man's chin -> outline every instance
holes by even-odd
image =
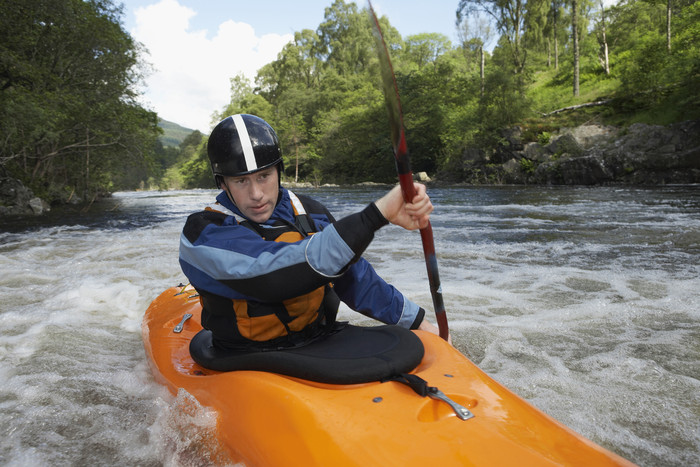
[[[259,223],[263,223],[269,219],[272,213],[268,211],[263,211],[265,212],[252,212],[244,213],[248,219],[249,219],[254,222]]]

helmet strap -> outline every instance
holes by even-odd
[[[237,205],[227,185],[224,180],[224,177],[219,175],[217,178],[218,184],[220,189],[222,189],[227,195],[227,196],[234,206],[238,206]]]

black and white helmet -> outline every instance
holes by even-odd
[[[220,176],[240,176],[256,172],[281,163],[282,159],[277,135],[271,126],[264,120],[256,116],[245,114],[236,114],[225,119],[218,123],[211,133],[208,142],[207,150],[213,173],[218,186]]]

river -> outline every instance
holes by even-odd
[[[436,209],[432,219],[444,298],[455,346],[498,381],[555,418],[599,444],[643,466],[700,466],[700,189],[696,186],[655,188],[487,187],[434,188],[430,190]],[[144,310],[161,291],[184,280],[177,261],[179,234],[186,216],[212,200],[214,191],[120,193],[91,207],[87,213],[62,211],[40,219],[3,219],[0,225],[0,466],[134,465],[205,465],[220,458],[216,452],[203,452],[198,443],[214,429],[211,411],[193,409],[185,393],[175,398],[153,380],[144,355],[140,331]],[[384,277],[425,308],[432,308],[419,235],[390,226],[380,230],[365,255]],[[337,217],[353,212],[382,193],[383,187],[298,189],[324,202]],[[364,324],[364,319],[344,308],[340,317]]]

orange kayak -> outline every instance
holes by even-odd
[[[203,405],[217,412],[217,437],[233,463],[241,462],[248,466],[307,466],[322,465],[345,466],[373,465],[510,466],[580,465],[585,466],[634,465],[581,436],[537,409],[492,379],[453,347],[435,335],[414,330],[423,343],[425,356],[412,372],[439,389],[447,399],[471,412],[472,418],[459,417],[454,407],[440,399],[420,396],[406,385],[393,381],[356,384],[326,384],[260,371],[239,371],[219,372],[203,368],[193,361],[189,352],[189,342],[201,329],[200,321],[201,305],[193,290],[183,293],[183,287],[173,287],[162,293],[148,308],[143,318],[142,333],[146,353],[155,377],[174,394],[183,388]],[[180,332],[173,332],[178,324],[182,324]],[[193,316],[182,321],[187,313]]]

